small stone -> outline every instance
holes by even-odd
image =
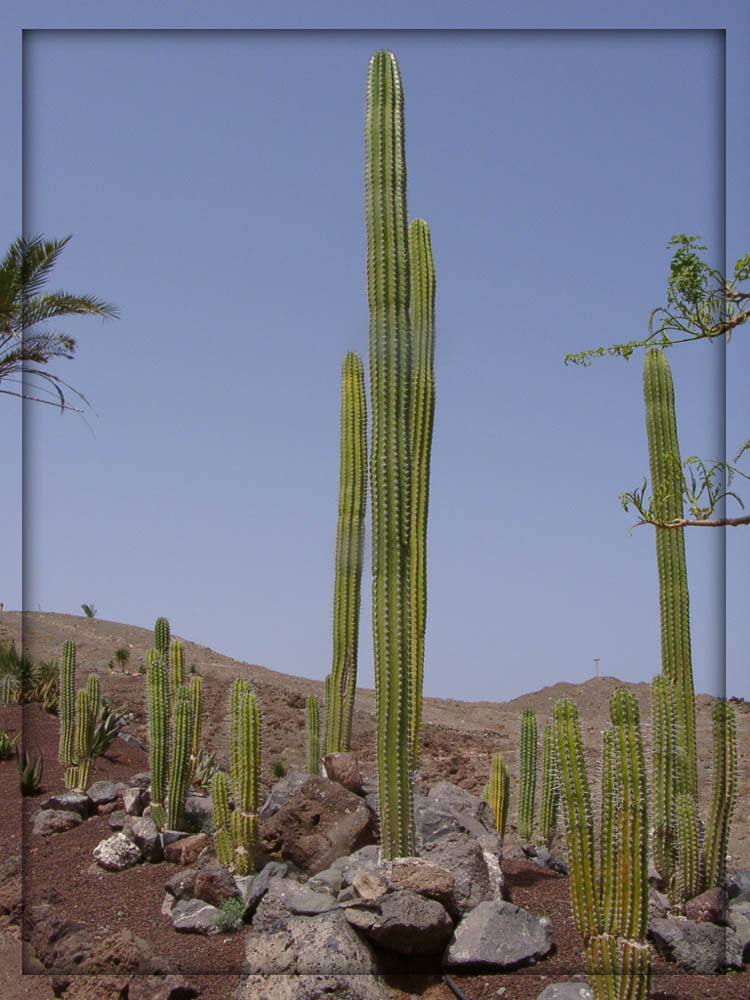
[[[176,931],[186,933],[197,933],[207,935],[214,935],[218,933],[218,928],[216,921],[220,913],[217,908],[201,900],[179,900],[175,902],[171,912],[172,925]]]
[[[363,869],[358,869],[355,873],[352,882],[353,888],[359,897],[366,900],[374,900],[384,896],[388,889],[387,881],[379,874]]]
[[[125,812],[130,815],[141,816],[144,807],[141,797],[141,790],[136,787],[126,789],[123,795],[123,804]]]
[[[120,803],[116,800],[96,806],[96,813],[99,815],[110,815],[117,811],[125,811],[120,809]]]
[[[362,776],[355,756],[351,751],[325,754],[324,761],[326,773],[329,780],[337,782],[355,794],[361,795],[363,790],[362,783]]]
[[[581,983],[569,982],[564,983],[557,983],[548,985],[539,996],[536,1000],[592,1000],[593,994],[589,986]]]
[[[184,866],[189,866],[195,863],[201,851],[211,843],[206,834],[200,833],[168,844],[164,849],[164,857],[166,861]]]
[[[68,811],[45,809],[34,813],[32,832],[37,835],[46,836],[63,832],[79,825],[82,821],[80,814]]]
[[[685,905],[685,914],[688,919],[698,922],[708,922],[723,926],[727,925],[727,891],[718,885],[687,901]]]
[[[178,872],[167,881],[164,886],[167,893],[179,899],[186,899],[193,898],[196,878],[198,873],[196,868],[190,867],[182,870]]]
[[[194,894],[195,898],[203,900],[218,908],[229,898],[240,898],[240,892],[236,885],[235,881],[229,872],[224,869],[219,869],[214,871],[199,871],[195,879]]]
[[[120,871],[133,866],[143,858],[138,846],[120,831],[100,843],[93,849],[93,855],[99,865],[107,870]]]
[[[122,830],[130,818],[123,808],[115,811],[110,815],[109,823],[108,824],[111,829],[116,830]]]
[[[48,798],[40,804],[40,808],[44,810],[71,811],[78,814],[82,819],[86,819],[90,813],[91,809],[91,801],[85,793],[69,792],[58,795],[54,795]]]
[[[142,789],[148,788],[150,786],[151,780],[150,772],[139,772],[131,777],[130,782],[130,786]]]
[[[145,860],[151,863],[159,863],[163,857],[163,850],[162,841],[158,829],[152,819],[142,816],[131,819],[128,825],[127,834],[139,848]]]
[[[113,802],[117,796],[117,790],[114,782],[107,780],[100,780],[91,785],[86,794],[96,808],[97,807]]]

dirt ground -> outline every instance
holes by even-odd
[[[28,818],[41,801],[38,795],[23,801],[23,826],[13,761],[0,764],[1,800],[15,805],[0,815],[0,862],[19,852],[23,829],[24,905],[47,900],[63,907],[67,915],[93,926],[127,927],[149,942],[157,955],[170,961],[207,1000],[231,997],[237,983],[243,948],[240,934],[208,939],[176,934],[160,911],[164,882],[176,871],[175,865],[141,866],[122,873],[105,873],[91,862],[91,849],[110,832],[102,816],[55,838],[31,838]],[[560,683],[502,704],[425,698],[422,779],[423,790],[446,778],[478,794],[487,779],[492,752],[502,750],[511,772],[510,830],[505,843],[514,841],[521,710],[534,708],[540,731],[558,698],[569,695],[577,702],[595,802],[602,731],[608,723],[608,698],[620,682],[613,678],[598,678],[581,685]],[[25,613],[22,638],[20,612],[0,614],[0,641],[14,640],[33,659],[58,660],[64,639],[76,641],[78,686],[92,670],[99,673],[102,692],[131,714],[126,729],[145,742],[146,676],[137,672],[153,642],[152,631],[96,619],[47,613]],[[283,760],[292,767],[306,767],[305,698],[311,693],[323,700],[323,684],[236,661],[183,638],[187,661],[204,679],[204,743],[226,765],[228,741],[228,686],[237,675],[246,677],[258,695],[262,710],[262,795],[271,787],[273,762]],[[470,1000],[500,996],[507,1000],[534,1000],[547,984],[583,975],[580,942],[572,921],[567,880],[515,861],[502,865],[513,901],[532,911],[552,917],[555,952],[532,969],[512,975],[453,977]],[[676,976],[674,969],[657,959],[652,998],[740,998],[748,995],[746,974],[715,977]],[[51,997],[50,977],[16,974],[21,947],[15,927],[0,926],[0,997]],[[33,704],[24,710],[24,738],[28,748],[45,750],[44,794],[63,789],[62,773],[57,762],[58,721]],[[373,691],[357,689],[353,745],[364,773],[375,774]],[[121,780],[147,768],[147,759],[138,749],[119,740],[98,764],[93,778]],[[742,780],[730,841],[731,868],[750,868],[750,800]],[[710,796],[711,698],[698,696],[697,717],[703,816]],[[396,997],[420,996],[430,1000],[446,1000],[453,995],[440,976],[389,981]],[[750,745],[750,704],[735,702],[740,775],[747,774],[747,756]],[[649,684],[628,685],[639,697],[647,754],[651,737]],[[106,666],[117,648],[131,650],[126,670]],[[101,983],[101,1000],[118,997],[116,985]],[[0,727],[19,728],[7,714],[20,711],[8,707],[0,718]],[[559,839],[553,849],[564,850]]]

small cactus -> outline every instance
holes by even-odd
[[[504,838],[507,819],[509,800],[509,768],[503,757],[502,753],[496,752],[492,758],[490,780],[485,789],[484,798],[488,803],[493,814],[496,827],[501,837]]]
[[[167,804],[167,827],[172,830],[180,829],[185,799],[190,775],[190,754],[193,723],[191,697],[187,687],[178,688],[174,701],[173,736]]]
[[[59,759],[65,773],[65,784],[68,789],[84,792],[89,784],[94,764],[93,737],[99,705],[99,680],[96,674],[89,675],[85,689],[75,693],[75,662],[76,650],[74,642],[67,640],[63,643],[59,679],[60,740],[59,745]]]
[[[74,776],[68,773],[74,762],[74,731],[75,709],[75,656],[76,650],[74,642],[67,639],[63,644],[60,670],[59,685],[60,694],[59,701],[60,729],[59,756],[60,763],[66,772],[66,787],[71,788],[69,778],[74,781]]]
[[[319,728],[319,713],[318,700],[313,694],[307,697],[306,708],[307,735],[308,757],[308,773],[315,775],[320,775]]]
[[[151,815],[157,826],[161,828],[165,825],[167,818],[165,805],[168,770],[168,736],[169,714],[167,674],[165,662],[160,656],[155,655],[147,659],[148,663],[147,669],[149,716],[149,756],[151,780]]]
[[[528,708],[523,710],[521,726],[520,765],[518,819],[518,839],[521,844],[527,844],[531,843],[534,821],[534,811],[537,765],[537,726],[535,713],[532,709]]]

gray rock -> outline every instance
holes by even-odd
[[[21,855],[13,855],[0,864],[0,886],[11,880],[22,871],[22,859]]]
[[[142,800],[141,789],[137,787],[130,787],[123,794],[123,804],[125,812],[129,815],[136,816],[143,815],[144,804]]]
[[[170,914],[173,926],[176,931],[186,933],[196,933],[206,935],[216,935],[219,931],[216,921],[220,914],[219,909],[201,900],[191,899],[193,900],[177,900],[174,904]]]
[[[117,810],[110,815],[108,823],[109,827],[114,830],[122,830],[130,818],[123,808],[122,810]]]
[[[377,964],[373,950],[350,925],[340,909],[314,917],[293,916],[280,930],[261,934],[253,933],[247,934],[244,971],[250,974],[261,973],[272,975],[340,975],[344,976],[371,975],[377,972]]]
[[[80,814],[73,812],[60,810],[44,809],[36,812],[33,817],[32,833],[37,835],[46,836],[63,832],[79,825],[82,821]]]
[[[378,977],[371,975],[251,975],[242,977],[235,995],[236,1000],[312,1000],[388,1000],[393,994]]]
[[[341,891],[343,884],[342,875],[341,871],[333,868],[328,868],[318,873],[310,878],[307,883],[310,888],[321,887],[335,894]]]
[[[407,955],[431,955],[441,953],[453,933],[453,923],[447,911],[439,902],[425,898],[408,890],[399,890],[378,899],[376,911],[366,910],[367,922],[357,921],[357,907],[347,908],[344,913],[348,921],[362,930],[373,943],[379,947]]]
[[[240,898],[240,892],[233,877],[226,869],[218,868],[214,870],[206,869],[198,871],[194,886],[194,897],[209,903],[220,908],[223,902],[231,898]]]
[[[700,974],[715,974],[726,968],[742,968],[742,942],[733,930],[710,923],[674,918],[654,918],[649,923],[648,936],[653,942],[657,952],[669,961],[673,961],[689,971]]]
[[[464,915],[483,902],[490,901],[494,898],[495,893],[481,847],[475,838],[464,832],[456,831],[444,833],[422,847],[420,856],[449,871],[454,878],[456,907],[459,913]]]
[[[312,916],[332,910],[336,907],[336,902],[331,894],[324,890],[317,892],[305,885],[286,879],[275,878],[271,880],[267,890],[257,907],[252,919],[253,930],[261,931],[277,930],[286,924],[290,916]]]
[[[142,789],[150,788],[151,779],[150,772],[146,771],[147,772],[140,772],[134,775],[130,779],[130,786]]]
[[[117,788],[114,782],[107,780],[101,780],[92,784],[87,791],[87,795],[95,807],[114,801],[117,796]]]
[[[324,871],[312,877],[317,878],[322,874],[328,877],[327,873],[330,873],[331,877],[340,876],[343,888],[352,886],[356,872],[361,869],[378,873],[381,869],[381,863],[379,858],[380,850],[377,845],[367,845],[350,854],[338,858]]]
[[[120,871],[133,866],[141,861],[142,855],[137,845],[122,832],[118,832],[98,844],[93,851],[93,856],[101,867],[111,871]]]
[[[190,833],[181,831],[165,829],[161,831],[162,845],[165,848],[173,844],[186,839],[192,835]]]
[[[274,815],[280,807],[296,794],[310,775],[306,772],[295,770],[291,770],[273,786],[269,795],[259,813],[260,819],[267,819]]]
[[[551,871],[564,875],[568,875],[569,871],[567,863],[563,860],[552,855],[548,848],[544,846],[535,846],[534,851],[533,862]]]
[[[286,863],[278,862],[268,862],[258,875],[254,876],[249,888],[243,913],[243,921],[250,922],[260,902],[268,890],[274,879],[284,878],[288,870]]]
[[[733,902],[730,905],[728,911],[728,926],[739,936],[743,951],[743,960],[746,962],[750,961],[750,902]]]
[[[583,983],[576,982],[561,983],[551,984],[544,989],[536,1000],[593,1000],[593,993],[589,986]]]
[[[161,837],[156,825],[151,818],[141,816],[132,818],[123,831],[140,849],[145,860],[151,863],[159,863],[163,858],[163,847]]]
[[[671,902],[666,894],[653,887],[649,887],[648,896],[648,911],[649,921],[653,918],[661,918],[668,917],[672,910]]]
[[[167,916],[171,916],[172,910],[177,900],[174,896],[166,892],[161,905],[161,914]]]
[[[462,919],[455,931],[443,955],[443,966],[450,968],[480,966],[486,969],[505,969],[538,959],[549,953],[552,945],[552,925],[547,917],[538,917],[508,902],[494,901],[481,903]]]
[[[482,797],[474,795],[461,787],[447,781],[439,781],[429,789],[427,797],[432,802],[451,810],[459,817],[465,821],[469,821],[470,829],[476,822],[485,832],[496,834],[497,832],[492,812],[488,804]]]
[[[242,899],[247,902],[251,887],[254,879],[254,875],[240,876],[234,875],[234,881]]]
[[[198,873],[196,868],[190,867],[181,870],[174,875],[165,883],[164,887],[166,892],[176,898],[181,900],[193,898],[196,878]]]
[[[62,794],[50,796],[40,804],[40,808],[44,810],[67,811],[77,813],[82,819],[86,819],[90,815],[91,809],[91,801],[86,793],[68,792]]]
[[[750,901],[750,870],[740,870],[730,875],[727,880],[728,897],[730,901],[742,902],[746,902]]]

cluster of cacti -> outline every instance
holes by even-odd
[[[250,691],[246,680],[238,678],[233,682],[230,695],[230,763],[232,796],[235,809],[229,809],[227,777],[223,771],[217,771],[212,780],[212,800],[215,828],[214,843],[220,863],[242,877],[254,870],[258,836],[258,803],[260,780],[260,710],[257,696]]]
[[[493,814],[496,827],[501,837],[504,837],[507,820],[509,801],[509,768],[500,752],[496,752],[492,758],[489,783],[484,786],[483,797],[488,803]]]
[[[598,868],[596,861],[593,812],[576,706],[570,699],[562,699],[555,705],[554,720],[556,758],[563,805],[572,908],[576,926],[583,939],[586,966],[595,1000],[645,1000],[649,994],[651,957],[646,935],[648,916],[648,818],[645,765],[637,700],[631,692],[619,688],[610,699],[611,728],[605,733],[602,772],[602,825]]]
[[[520,844],[527,844],[531,842],[534,823],[534,814],[537,768],[537,726],[535,712],[527,707],[522,713],[519,767],[519,797],[517,830]]]
[[[169,623],[164,617],[157,619],[154,631],[154,648],[146,654],[149,725],[149,755],[151,782],[151,817],[159,828],[179,829],[188,788],[193,778],[200,747],[202,708],[202,679],[197,676],[192,676],[189,687],[185,685],[184,660],[184,644],[179,640],[171,641]]]
[[[94,733],[99,707],[99,680],[96,674],[89,675],[86,687],[75,693],[75,662],[76,650],[74,642],[67,640],[63,643],[59,679],[60,734],[59,747],[59,758],[61,766],[65,769],[65,784],[68,789],[84,792],[90,781],[94,763]]]
[[[703,846],[698,806],[697,757],[695,726],[695,701],[691,657],[689,601],[683,527],[655,527],[659,587],[662,672],[652,683],[654,742],[653,746],[654,856],[655,867],[664,880],[673,905],[680,906],[697,893],[721,883],[732,812],[736,795],[736,760],[733,710],[725,701],[716,702],[714,722],[714,781],[712,803]],[[644,358],[643,382],[654,511],[658,520],[667,523],[683,517],[683,478],[677,433],[674,390],[669,362],[661,348],[651,348]]]
[[[372,506],[373,626],[381,844],[384,858],[411,855],[414,850],[413,786],[418,763],[421,714],[423,643],[425,619],[425,548],[430,444],[434,395],[432,365],[434,272],[427,224],[420,220],[412,222],[410,240],[407,225],[402,81],[394,53],[378,51],[372,56],[368,69],[365,126],[365,179],[371,416],[370,478]]]
[[[308,773],[315,775],[320,775],[319,717],[318,699],[313,695],[307,697],[306,708],[307,746],[307,757]]]
[[[335,562],[333,619],[333,656],[332,669],[326,680],[324,753],[349,751],[351,747],[351,731],[357,672],[361,579],[363,563],[367,465],[366,442],[366,404],[363,363],[358,354],[350,350],[344,358],[341,377],[340,436],[340,470]]]
[[[559,797],[559,789],[556,766],[554,730],[551,723],[547,723],[543,731],[542,746],[541,791],[539,826],[539,833],[537,839],[537,845],[550,849],[556,832]]]
[[[713,776],[711,805],[704,831],[700,820],[698,802],[690,787],[689,772],[684,752],[676,744],[677,723],[672,684],[662,675],[657,675],[652,682],[653,728],[652,774],[654,823],[653,842],[654,866],[664,881],[672,904],[679,909],[690,899],[707,889],[723,884],[728,837],[737,791],[736,738],[734,710],[724,699],[717,700],[713,709]]]

